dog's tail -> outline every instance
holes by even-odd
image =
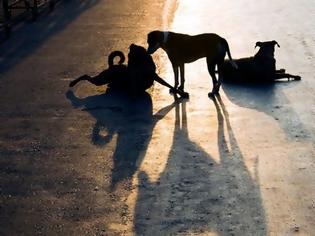
[[[108,57],[108,66],[111,67],[114,65],[114,58],[118,56],[119,58],[120,56],[120,59],[118,63],[120,65],[124,63],[125,59],[125,57],[122,51],[113,51],[113,53],[112,51]]]
[[[228,55],[230,61],[233,67],[236,69],[238,68],[237,64],[235,62],[232,58],[229,47],[228,43],[223,37],[222,39],[222,43],[225,48],[226,51]]]

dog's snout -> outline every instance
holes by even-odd
[[[147,52],[148,54],[152,54],[153,52],[151,48],[149,48],[151,47],[147,48]]]
[[[262,46],[262,42],[256,42],[255,47],[256,48],[257,47],[261,47]]]
[[[147,51],[149,54],[153,54],[160,46],[159,42],[158,44],[157,42],[156,44],[152,46],[152,45],[149,44]]]
[[[152,47],[148,47],[147,52],[149,54],[153,54],[156,50],[156,49]]]
[[[278,42],[274,40],[272,42],[273,44],[278,46],[280,49],[280,46]]]

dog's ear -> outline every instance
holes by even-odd
[[[155,30],[157,31],[151,31],[148,35],[147,40],[148,44],[151,44],[157,42],[162,42],[164,39],[164,35],[162,31],[161,31]]]
[[[280,46],[277,41],[273,40],[272,42],[273,44],[278,46],[280,49]]]
[[[260,42],[256,42],[255,49],[257,46],[260,47],[262,46],[262,42],[258,41]]]

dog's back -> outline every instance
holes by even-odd
[[[271,61],[258,61],[253,57],[248,58],[243,58],[234,60],[238,67],[237,69],[232,65],[230,61],[225,60],[222,67],[222,75],[224,81],[247,82],[267,82],[272,80],[274,72],[274,63]]]
[[[130,76],[130,81],[131,85],[136,92],[140,92],[144,91],[152,86],[154,82],[154,77],[151,75],[155,74],[156,68],[156,66],[151,56],[147,53],[146,49],[140,46],[133,44],[131,44],[129,48],[130,50],[128,56],[128,72]]]
[[[220,49],[219,46],[222,42],[222,38],[216,34],[210,33],[206,34],[202,34],[191,36],[191,35],[169,32],[167,44],[166,46],[169,56],[173,58],[171,60],[183,63],[189,63],[194,61],[200,58],[207,57],[211,55],[217,55],[217,53]]]

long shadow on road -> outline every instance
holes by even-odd
[[[212,157],[197,144],[190,140],[188,135],[186,109],[185,103],[176,105],[176,116],[173,142],[167,165],[157,183],[151,183],[145,172],[139,172],[139,192],[135,212],[135,232],[139,235],[159,235],[183,233],[204,233],[215,232],[219,235],[266,235],[266,221],[258,181],[252,178],[244,163],[243,156],[229,121],[229,115],[223,103],[219,97],[213,100],[217,112],[218,126],[218,147],[221,161],[217,164]]]
[[[105,147],[116,136],[116,146],[114,147],[112,172],[111,181],[111,190],[115,189],[116,185],[125,180],[130,181],[143,159],[149,143],[151,139],[153,130],[157,122],[163,118],[170,110],[174,108],[176,101],[170,105],[163,108],[154,114],[152,110],[152,101],[151,96],[147,93],[133,99],[126,95],[120,92],[108,90],[105,94],[90,96],[82,99],[78,98],[70,91],[67,94],[67,98],[71,101],[73,106],[82,108],[93,116],[96,120],[91,137],[92,143],[100,147]]]

